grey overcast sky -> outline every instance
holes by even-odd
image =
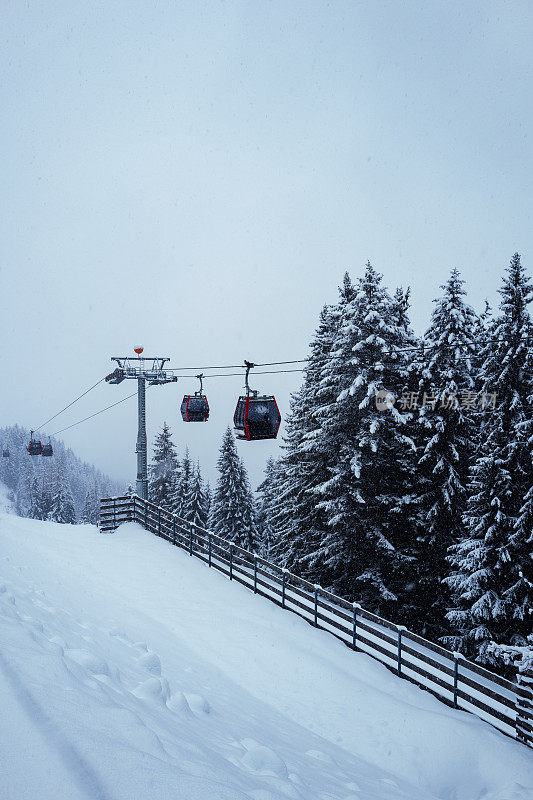
[[[516,249],[532,270],[532,74],[533,6],[531,2],[368,0],[258,2],[97,0],[91,2],[3,0],[0,6],[2,212],[0,216],[2,348],[0,423],[37,426],[112,368],[109,356],[127,354],[140,342],[148,354],[171,356],[174,367],[304,358],[323,302],[334,302],[345,269],[356,278],[369,258],[389,287],[412,285],[413,325],[420,334],[428,326],[432,301],[453,266],[466,278],[470,302],[480,310],[486,297],[496,304],[501,274]],[[223,377],[206,384],[212,412],[208,425],[186,425],[179,420],[180,395],[196,388],[194,380],[148,390],[149,438],[167,420],[181,452],[187,444],[212,481],[221,436],[231,417],[243,380]],[[135,479],[136,403],[131,400],[61,436],[79,455],[124,481]],[[130,382],[114,387],[103,384],[51,425],[50,434],[128,394],[136,385]],[[301,375],[258,376],[252,385],[276,394],[283,414]],[[279,442],[238,444],[256,486],[267,456],[278,452]]]

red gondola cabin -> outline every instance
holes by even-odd
[[[32,435],[27,450],[31,456],[35,456],[42,455],[42,445],[41,441],[33,439]]]
[[[276,439],[281,421],[281,416],[274,396],[255,396],[252,394],[239,397],[234,415],[234,426],[237,438],[249,440]]]
[[[197,394],[192,395],[184,395],[181,407],[181,414],[184,422],[204,422],[208,420],[209,414],[209,404],[205,395]]]

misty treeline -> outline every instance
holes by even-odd
[[[268,461],[265,480],[259,488],[261,537],[269,543],[269,557],[283,567],[420,634],[503,671],[513,658],[523,664],[533,654],[533,329],[528,307],[533,291],[517,253],[502,277],[500,308],[476,314],[468,304],[459,271],[453,270],[434,305],[428,330],[421,340],[412,330],[409,319],[409,289],[390,294],[370,263],[355,282],[346,274],[336,303],[322,308],[301,387],[293,396],[281,458]]]
[[[191,461],[188,450],[179,459],[168,424],[164,423],[163,428],[156,438],[150,467],[149,500],[176,514],[187,521],[212,530],[220,536],[236,543],[243,548],[254,550],[259,546],[253,495],[245,467],[237,451],[232,431],[228,428],[224,435],[217,464],[219,473],[215,489],[212,495],[209,485],[203,480],[199,464]]]
[[[0,480],[9,489],[9,498],[16,513],[21,516],[42,520],[51,520],[62,523],[98,523],[100,497],[119,494],[123,487],[92,466],[83,462],[61,442],[52,438],[53,457],[30,456],[27,449],[30,439],[30,431],[16,425],[0,429],[0,446],[2,450],[0,461]],[[43,441],[48,444],[48,436]]]

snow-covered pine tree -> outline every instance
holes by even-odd
[[[186,448],[184,456],[182,460],[178,465],[175,474],[171,511],[184,519],[188,519],[189,511],[188,505],[191,488],[191,482],[193,471],[193,467],[188,448]]]
[[[277,471],[280,466],[280,462],[269,456],[265,469],[265,475],[264,479],[257,489],[258,501],[256,505],[256,520],[258,544],[258,552],[263,558],[280,563],[285,563],[282,552],[273,548],[275,537],[271,520],[275,509],[278,504],[276,487],[278,483]]]
[[[328,528],[313,556],[314,563],[321,565],[332,588],[343,596],[359,599],[368,609],[393,615],[399,601],[394,589],[399,573],[406,568],[410,558],[401,551],[406,531],[398,531],[397,522],[411,496],[405,489],[410,487],[413,458],[413,444],[403,432],[408,414],[402,414],[393,403],[379,403],[378,397],[387,391],[394,397],[406,383],[405,332],[396,323],[392,309],[392,300],[381,284],[381,277],[368,262],[364,276],[356,282],[354,297],[344,305],[330,353],[322,370],[320,389],[323,405],[318,414],[320,425],[316,445],[326,458],[328,477],[314,489],[319,507],[327,516]]]
[[[21,471],[22,462],[27,456],[25,449],[25,444],[22,430],[17,426],[1,430],[1,445],[3,449],[7,449],[10,454],[9,458],[0,458],[0,479],[11,491],[16,500],[16,491]]]
[[[435,302],[431,323],[425,337],[429,345],[425,346],[420,393],[422,404],[420,421],[424,445],[419,461],[420,505],[424,519],[418,547],[418,595],[423,623],[422,633],[433,639],[444,636],[448,632],[445,616],[450,604],[449,592],[443,581],[450,571],[447,559],[448,548],[458,542],[463,534],[462,516],[465,509],[468,474],[472,453],[472,411],[464,400],[474,397],[474,382],[472,374],[472,360],[475,351],[474,332],[476,321],[476,314],[465,301],[464,283],[457,269],[453,269],[440,297]]]
[[[403,287],[397,287],[393,296],[391,308],[391,313],[395,324],[400,330],[404,331],[408,338],[414,343],[414,335],[411,330],[411,326],[409,313],[410,305],[411,288],[408,286],[404,292]]]
[[[204,495],[205,495],[206,522],[206,527],[210,527],[212,499],[212,494],[210,484],[208,480],[205,485]]]
[[[485,299],[485,309],[476,317],[473,328],[473,338],[475,345],[475,353],[472,359],[472,374],[475,384],[476,390],[482,392],[484,388],[483,383],[483,366],[486,356],[486,347],[492,337],[492,310],[489,302]]]
[[[99,509],[100,501],[98,488],[96,482],[90,487],[87,490],[85,499],[80,519],[82,523],[95,525],[98,524],[99,516]]]
[[[199,463],[196,463],[192,471],[187,500],[185,504],[185,512],[184,519],[203,528],[207,528],[208,513],[207,500],[201,475]]]
[[[16,487],[15,498],[16,502],[15,507],[18,515],[24,517],[30,517],[32,508],[34,504],[33,499],[33,493],[35,473],[33,466],[30,455],[21,457],[19,470],[18,481]]]
[[[153,503],[164,508],[170,509],[172,505],[172,500],[177,463],[176,448],[173,442],[169,426],[164,422],[161,432],[157,435],[154,446],[152,461],[150,467],[149,500]]]
[[[328,453],[321,448],[322,442],[317,437],[320,430],[320,423],[317,414],[325,399],[318,396],[322,370],[329,354],[343,306],[353,295],[353,288],[347,272],[340,291],[339,303],[336,307],[324,306],[320,314],[319,323],[315,336],[310,346],[310,353],[302,387],[292,395],[290,413],[287,419],[282,458],[267,471],[263,487],[264,499],[264,524],[268,524],[269,535],[272,540],[272,558],[280,565],[311,580],[325,582],[324,565],[320,563],[310,562],[327,528],[326,516],[323,510],[317,507],[317,501],[311,490],[328,478]]]
[[[242,546],[250,552],[256,552],[258,549],[258,535],[256,519],[255,499],[252,491],[247,472],[245,468],[244,463],[241,458],[242,484],[245,489],[244,500],[244,511],[243,515],[244,525],[247,532],[245,542]]]
[[[32,487],[32,503],[29,514],[33,519],[44,520],[48,519],[51,509],[51,503],[52,499],[49,484],[49,479],[48,472],[41,468],[40,474],[35,474]]]
[[[485,308],[476,318],[473,330],[473,337],[475,345],[475,353],[471,361],[471,375],[473,379],[476,398],[481,398],[485,388],[483,366],[486,359],[486,349],[492,338],[492,311],[489,303],[485,299]],[[469,434],[471,441],[471,468],[485,438],[484,427],[488,417],[480,411],[479,402],[476,402],[477,412],[470,415],[470,430]]]
[[[74,524],[76,521],[76,514],[74,505],[74,501],[66,473],[65,465],[62,458],[58,457],[56,460],[52,481],[51,490],[51,505],[49,515],[49,519],[56,522],[67,524]]]
[[[250,492],[245,469],[237,452],[233,434],[229,426],[224,435],[217,464],[219,474],[213,498],[211,513],[211,526],[217,535],[234,542],[241,547],[254,550],[255,543],[250,539],[254,536],[250,529]]]
[[[328,478],[328,452],[322,445],[319,411],[325,403],[334,401],[336,394],[321,386],[322,372],[330,351],[344,307],[353,297],[355,293],[349,274],[345,272],[337,305],[323,307],[315,336],[310,346],[310,354],[301,388],[292,395],[290,412],[287,418],[282,457],[268,469],[262,487],[263,500],[262,504],[263,526],[268,526],[268,534],[271,539],[270,556],[276,563],[313,581],[328,582],[323,561],[313,559],[321,540],[327,529],[326,513],[318,507],[314,489]]]
[[[516,252],[504,277],[501,293],[500,313],[490,328],[491,335],[486,344],[483,364],[484,410],[483,439],[472,470],[470,494],[465,515],[466,534],[451,551],[451,561],[455,571],[447,581],[454,593],[455,607],[447,614],[456,635],[453,642],[456,648],[484,663],[498,664],[498,650],[491,643],[514,646],[527,645],[527,638],[531,631],[533,599],[533,516],[531,508],[533,479],[533,355],[531,346],[532,322],[527,307],[533,296],[533,288]]]
[[[405,291],[399,286],[393,296],[391,310],[392,323],[396,328],[395,341],[402,355],[403,362],[397,376],[398,380],[404,379],[403,385],[397,387],[397,406],[403,413],[402,434],[410,444],[410,451],[402,472],[399,501],[395,509],[395,535],[393,541],[396,551],[402,555],[397,561],[397,568],[391,578],[391,585],[398,600],[394,613],[394,619],[415,631],[425,631],[417,584],[418,580],[418,544],[424,517],[418,503],[419,491],[418,459],[424,445],[419,423],[418,389],[422,370],[417,358],[420,341],[412,330],[409,316],[411,291],[409,286]]]

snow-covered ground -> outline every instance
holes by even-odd
[[[473,716],[451,710],[360,652],[355,654],[327,634],[313,628],[131,523],[106,536],[91,526],[68,526],[22,519],[0,511],[0,797],[4,800],[77,800],[83,798],[114,800],[227,799],[414,800],[531,800],[533,796],[533,753]]]

